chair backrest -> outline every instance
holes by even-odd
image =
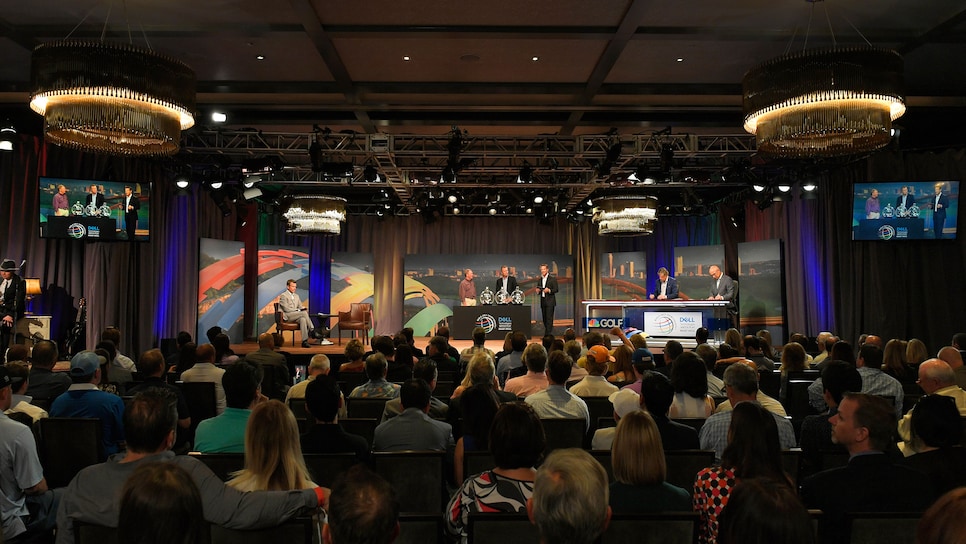
[[[488,470],[495,468],[495,462],[492,454],[489,451],[484,450],[480,451],[464,451],[463,458],[463,474],[465,479]]]
[[[98,418],[65,418],[51,417],[40,419],[40,444],[38,451],[48,487],[53,488],[67,486],[76,474],[85,467],[100,463],[105,457],[102,439],[102,424]]]
[[[371,304],[367,303],[350,303],[350,315],[352,319],[362,321],[367,329],[371,326],[372,322]]]
[[[285,382],[288,378],[288,370],[272,364],[259,364],[258,366],[262,369],[263,375],[261,386],[262,393],[271,399],[283,401],[285,397],[285,391],[279,390],[277,383],[280,381]],[[279,381],[275,375],[277,373],[284,373],[285,379]]]
[[[614,412],[613,405],[606,396],[594,396],[590,397],[579,397],[586,403],[590,417],[591,426],[585,438],[584,447],[589,449],[594,432],[597,430],[599,418],[611,416],[612,418]]]
[[[350,398],[346,398],[347,406],[347,411],[348,417],[355,418],[372,418],[381,419],[386,402],[391,399],[383,398]]]
[[[469,512],[467,530],[469,544],[506,544],[511,542],[516,543],[538,543],[540,539],[536,526],[531,523],[526,513],[491,513]]]
[[[287,402],[290,409],[297,420],[302,419],[308,419],[309,417],[306,407],[306,402],[305,398],[290,398]]]
[[[312,477],[312,481],[321,486],[326,487],[331,487],[338,476],[359,462],[354,453],[336,453],[332,454],[303,454],[306,466],[309,472]]]
[[[429,513],[438,514],[444,506],[444,487],[443,463],[445,452],[437,451],[405,451],[401,452],[373,452],[373,465],[375,472],[385,478],[394,488],[398,497],[403,498],[400,510],[408,512]]]
[[[699,433],[707,418],[673,418],[672,421],[689,426],[693,428]]]
[[[283,321],[283,314],[280,309],[278,301],[273,304],[274,308],[274,313],[275,321],[277,328],[281,328],[280,327]]]
[[[368,379],[368,378],[365,372],[345,372],[338,375],[338,384],[347,401],[349,396],[354,388],[364,384]]]
[[[759,371],[759,390],[766,394],[776,399],[780,397],[781,374],[779,370],[771,370],[763,369]]]
[[[117,544],[117,529],[115,528],[74,520],[73,524],[74,544]]]
[[[370,448],[372,446],[374,438],[374,430],[378,425],[380,420],[375,418],[339,418],[339,424],[346,433],[358,435],[365,438]]]
[[[541,422],[543,426],[546,438],[546,443],[545,456],[556,449],[569,448],[582,448],[584,441],[586,430],[586,421],[582,418],[541,418]]]
[[[231,478],[231,474],[244,468],[244,454],[240,453],[191,453],[190,455],[205,464],[220,479],[225,483]]]
[[[422,544],[438,542],[445,542],[442,534],[443,524],[443,518],[438,514],[421,514],[403,513],[398,517],[400,531],[397,537],[393,542],[395,544]]]
[[[808,387],[812,384],[814,380],[797,380],[789,379],[786,389],[786,397],[784,403],[785,412],[795,420],[799,420],[804,419],[807,415],[811,415],[814,411],[809,404],[808,399]]]
[[[589,452],[604,468],[607,473],[609,483],[613,483],[615,480],[613,475],[612,458],[612,454],[611,450],[590,450]]]
[[[783,469],[787,475],[791,478],[793,485],[797,488],[798,477],[800,470],[800,466],[802,451],[800,448],[795,448],[790,450],[783,450],[781,454]]]
[[[210,544],[276,544],[282,542],[286,544],[311,544],[318,526],[313,518],[306,516],[290,519],[277,526],[261,529],[230,529],[222,526],[212,525]]]
[[[641,541],[643,535],[647,535],[646,541],[650,544],[690,544],[696,541],[699,516],[698,512],[664,512],[655,514],[627,513],[616,513],[612,515],[608,528],[603,534],[600,543],[605,544],[620,544]]]
[[[693,489],[695,478],[698,472],[713,465],[715,452],[711,450],[674,450],[665,452],[665,456],[667,468],[667,476],[666,481],[671,484],[687,490]]]
[[[916,542],[916,530],[923,513],[908,512],[894,513],[875,512],[877,513],[855,513],[846,515],[851,522],[851,544],[876,544],[884,542]]]
[[[177,386],[182,390],[187,404],[191,418],[191,427],[193,432],[202,420],[213,417],[217,414],[215,388],[214,382],[177,382]]]

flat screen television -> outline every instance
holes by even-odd
[[[150,206],[151,184],[147,183],[83,180],[47,177],[41,177],[39,181],[39,197],[40,237],[48,238],[107,241],[148,241],[150,237]]]
[[[887,241],[948,239],[955,239],[957,235],[959,189],[959,181],[935,180],[908,182],[862,182],[853,184],[852,223],[852,239]]]

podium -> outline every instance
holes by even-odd
[[[452,339],[463,340],[472,339],[472,330],[479,325],[487,331],[486,340],[503,340],[507,332],[520,331],[529,337],[531,333],[531,305],[523,305],[494,305],[458,306],[453,309],[453,323],[450,329]]]

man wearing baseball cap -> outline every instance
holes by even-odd
[[[11,407],[12,397],[12,380],[7,368],[0,366],[0,496],[0,514],[2,518],[2,540],[9,543],[31,541],[51,532],[55,524],[60,493],[48,489],[39,460],[33,434],[30,428],[9,418],[3,412]]]
[[[608,400],[612,403],[614,410],[614,416],[615,422],[619,422],[620,419],[630,413],[641,409],[641,400],[638,394],[628,389],[622,389],[608,396]],[[592,439],[592,450],[610,450],[616,433],[616,425],[613,427],[600,428],[595,432]]]
[[[100,420],[102,425],[102,441],[104,448],[104,455],[102,460],[119,451],[124,439],[124,435],[122,419],[124,410],[123,400],[116,395],[99,390],[101,375],[100,365],[106,363],[105,359],[94,352],[84,350],[72,357],[69,373],[73,382],[68,391],[57,397],[50,409],[50,417],[96,418]]]
[[[638,394],[641,394],[641,388],[642,380],[647,371],[655,369],[654,358],[651,352],[646,348],[638,348],[632,355],[632,364],[638,377],[636,381],[621,388],[631,390]]]

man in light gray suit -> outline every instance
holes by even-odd
[[[279,296],[279,307],[283,314],[285,321],[294,321],[299,323],[303,349],[309,347],[308,340],[312,326],[311,320],[307,311],[302,305],[298,294],[296,293],[297,283],[295,279],[289,279],[286,284],[286,291]]]
[[[445,451],[454,445],[451,425],[431,418],[427,415],[429,410],[432,393],[429,385],[423,379],[410,379],[403,383],[400,392],[403,412],[376,427],[374,434],[373,451],[437,450],[435,451]]]

